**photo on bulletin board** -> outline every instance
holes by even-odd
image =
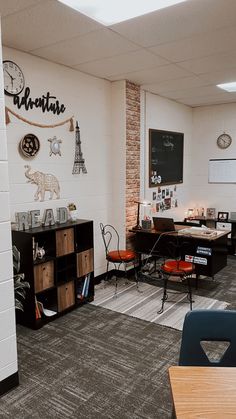
[[[154,187],[158,185],[167,185],[183,183],[183,156],[184,138],[184,134],[170,131],[166,131],[153,129],[149,129],[149,187]]]

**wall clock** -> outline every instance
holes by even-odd
[[[19,144],[19,149],[21,153],[22,153],[24,157],[34,157],[38,152],[40,148],[40,143],[37,137],[33,134],[26,134],[22,139]]]
[[[20,94],[24,88],[25,84],[24,76],[22,71],[18,65],[12,61],[8,60],[3,61],[4,84],[4,91],[6,95],[14,96]]]
[[[224,133],[220,135],[217,139],[217,144],[219,148],[224,149],[228,148],[231,144],[232,143],[232,139],[229,134]]]

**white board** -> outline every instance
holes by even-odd
[[[211,183],[236,183],[236,159],[211,159],[209,161],[208,182]]]

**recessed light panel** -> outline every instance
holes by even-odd
[[[234,82],[227,83],[221,84],[219,84],[216,86],[228,92],[236,92],[236,81]]]
[[[130,19],[139,16],[164,8],[171,6],[175,4],[183,2],[188,0],[120,0],[116,1],[108,0],[57,0],[85,15],[93,19],[106,26],[107,26]]]

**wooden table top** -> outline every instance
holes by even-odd
[[[226,367],[196,367],[174,366],[169,368],[169,374],[174,405],[177,419],[222,419],[229,418],[236,419],[236,368]]]

